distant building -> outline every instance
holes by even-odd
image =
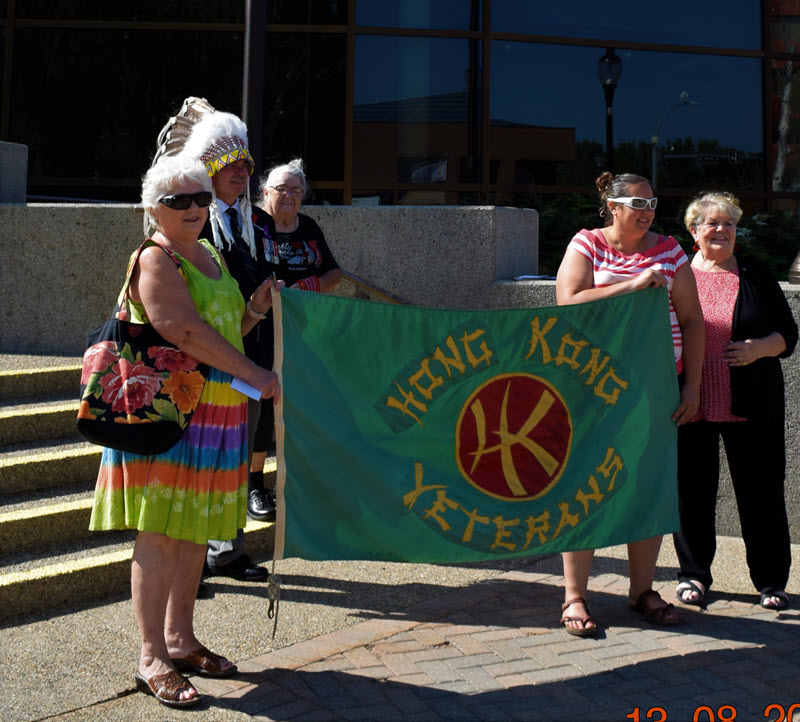
[[[135,200],[154,149],[157,131],[188,95],[204,96],[218,109],[246,114],[259,170],[298,155],[305,159],[316,203],[533,205],[573,193],[592,193],[594,177],[608,165],[608,129],[615,168],[650,176],[657,169],[660,212],[676,214],[689,194],[709,186],[735,189],[750,209],[797,209],[800,198],[800,0],[718,0],[601,4],[592,0],[552,3],[502,0],[338,0],[177,3],[158,0],[90,0],[0,3],[0,139],[29,146],[29,198]],[[622,66],[610,106],[598,73],[598,62],[610,47]]]

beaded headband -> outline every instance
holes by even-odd
[[[207,174],[213,178],[219,171],[237,161],[244,160],[251,175],[254,171],[254,161],[248,149],[247,129],[242,120],[233,114],[215,111],[205,113],[194,126],[190,135],[183,148],[184,153],[201,161],[205,167]]]
[[[254,162],[249,150],[245,147],[226,152],[224,149],[220,148],[218,144],[226,141],[228,139],[222,139],[205,153],[201,156],[200,160],[204,163],[207,174],[213,178],[213,176],[227,166],[240,160],[245,160],[251,176],[254,171]],[[219,152],[223,154],[216,157]]]

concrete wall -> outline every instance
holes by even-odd
[[[308,207],[303,210],[318,220],[341,267],[415,304],[442,307],[488,308],[555,306],[555,284],[551,281],[513,281],[514,276],[536,274],[538,265],[538,214],[533,210],[487,207]],[[127,259],[142,237],[142,212],[131,205],[71,205],[39,204],[22,207],[0,205],[0,247],[4,261],[0,266],[0,352],[82,354],[84,334],[107,319],[123,279]],[[787,502],[793,541],[800,544],[800,352],[783,363],[787,384]],[[718,532],[731,535],[740,535],[735,501],[726,472],[720,488]],[[800,318],[800,285],[783,285],[796,318]]]
[[[0,206],[0,244],[6,262],[0,266],[0,351],[83,354],[85,333],[107,319],[122,283],[128,257],[142,240],[142,211],[131,204],[88,205],[34,204],[25,207]],[[310,207],[303,210],[317,219],[339,264],[345,269],[418,305],[485,308],[493,306],[490,290],[493,281],[536,272],[538,263],[538,213],[533,210],[487,207],[382,207],[378,208]]]

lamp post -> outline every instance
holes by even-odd
[[[651,138],[651,178],[652,188],[655,190],[657,186],[657,145],[659,141],[659,133],[661,125],[668,114],[678,107],[685,105],[702,105],[698,102],[689,100],[687,91],[682,91],[680,95],[680,102],[672,106],[664,112],[659,120],[654,134]]]
[[[605,53],[598,61],[597,74],[605,92],[606,116],[606,157],[607,169],[613,171],[613,98],[615,90],[622,74],[622,60],[617,56],[612,48],[608,48]]]

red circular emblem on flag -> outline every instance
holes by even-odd
[[[456,459],[462,475],[474,486],[493,497],[516,501],[526,501],[545,495],[557,482],[567,465],[572,439],[572,426],[569,412],[561,395],[554,386],[540,377],[522,373],[501,374],[486,382],[474,391],[463,406],[456,427]]]

